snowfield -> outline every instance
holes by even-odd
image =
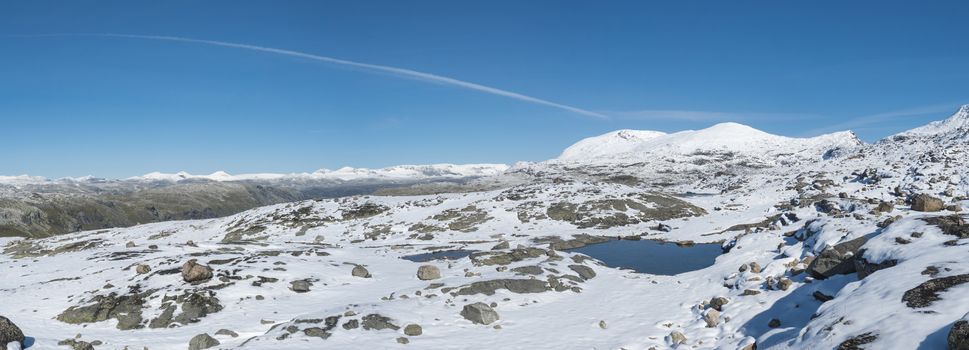
[[[0,313],[22,329],[29,349],[81,348],[126,349],[384,349],[965,349],[969,343],[969,300],[969,222],[961,210],[969,204],[969,109],[968,105],[947,120],[864,145],[850,131],[805,139],[774,136],[736,123],[719,124],[708,129],[675,133],[623,130],[580,141],[553,161],[517,164],[509,168],[435,169],[434,174],[483,174],[507,185],[496,190],[401,196],[354,196],[271,205],[216,219],[165,222],[68,234],[45,239],[0,239]],[[610,267],[567,249],[619,238],[671,241],[686,247],[696,243],[720,243],[725,250],[710,267],[666,277]],[[470,251],[469,257],[414,263],[401,258],[425,252]],[[430,170],[407,168],[387,171],[410,176]]]

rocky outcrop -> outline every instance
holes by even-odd
[[[855,273],[856,271],[854,259],[858,254],[861,248],[867,241],[866,237],[861,237],[824,249],[810,264],[807,270],[814,278],[823,279],[836,275]]]
[[[134,293],[126,295],[119,295],[112,293],[108,295],[95,295],[86,306],[72,306],[57,316],[57,320],[71,324],[81,324],[99,322],[115,318],[118,322],[116,327],[121,330],[127,330],[141,328],[143,304],[150,293]]]
[[[25,337],[23,333],[19,327],[15,325],[12,321],[5,317],[0,316],[0,346],[4,346],[9,343],[14,342],[22,344],[24,341]]]
[[[957,275],[932,279],[923,283],[918,286],[907,291],[903,295],[902,300],[908,307],[915,308],[922,308],[930,306],[934,302],[942,298],[938,295],[954,286],[969,282],[969,274]]]
[[[496,290],[501,289],[506,289],[513,293],[541,293],[550,290],[549,284],[545,281],[534,279],[496,279],[498,280],[481,281],[472,283],[467,287],[462,288],[455,293],[458,295],[472,295],[477,294],[494,295]]]
[[[923,218],[922,220],[929,224],[937,226],[944,234],[951,235],[961,238],[969,238],[969,224],[960,215],[951,215],[947,216],[942,216]]]
[[[948,349],[951,350],[969,350],[969,313],[966,316],[954,323],[950,329],[947,337]]]

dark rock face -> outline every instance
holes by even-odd
[[[948,216],[944,216],[925,218],[921,219],[929,224],[934,225],[940,228],[944,234],[956,236],[960,238],[969,238],[969,224],[961,216],[955,215]]]
[[[184,281],[191,283],[203,282],[212,278],[213,274],[213,270],[209,267],[204,265],[198,264],[194,258],[182,265],[181,272]]]
[[[0,346],[4,346],[8,343],[13,342],[17,342],[22,344],[25,338],[23,333],[12,321],[5,317],[0,316]]]
[[[499,315],[489,305],[479,302],[476,303],[465,305],[460,313],[462,317],[474,323],[487,325],[499,320]]]
[[[540,293],[551,290],[547,282],[535,279],[499,279],[494,280],[475,282],[469,286],[461,289],[456,292],[457,295],[470,295],[477,294],[494,295],[496,290],[501,289],[506,289],[514,293]]]
[[[958,275],[931,279],[923,283],[918,286],[907,291],[903,295],[902,300],[908,307],[915,308],[922,308],[930,306],[933,302],[941,299],[939,293],[943,292],[954,286],[969,282],[969,274]]]
[[[912,198],[912,210],[924,212],[934,212],[941,211],[945,207],[944,203],[941,199],[925,194],[919,194]]]
[[[949,350],[969,350],[969,321],[963,319],[955,323],[950,330],[947,339]]]
[[[860,249],[866,243],[867,239],[863,237],[862,237],[830,247],[821,252],[809,265],[807,271],[815,278],[822,279],[841,274],[848,274],[856,272],[854,257],[859,256]]]
[[[216,346],[220,345],[220,342],[207,334],[200,334],[193,337],[190,341],[189,346],[189,350],[200,350],[212,348]]]
[[[869,332],[851,338],[843,342],[838,346],[837,350],[864,350],[864,347],[861,346],[867,344],[874,342],[877,338],[877,334]]]
[[[864,254],[859,254],[854,261],[855,268],[857,275],[859,279],[863,279],[877,271],[895,266],[898,262],[894,260],[887,260],[880,263],[871,263],[860,256]]]

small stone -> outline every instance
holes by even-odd
[[[745,289],[742,293],[742,295],[747,296],[757,295],[761,293],[759,290],[749,289]]]
[[[719,324],[719,320],[720,312],[714,309],[710,309],[704,314],[703,318],[708,328],[714,328]]]
[[[777,328],[781,326],[781,321],[778,319],[774,318],[770,320],[768,324],[768,327],[773,328]]]
[[[199,350],[212,348],[216,346],[220,345],[220,342],[207,334],[202,333],[195,336],[190,340],[189,346],[189,350]]]
[[[729,299],[728,299],[724,297],[713,297],[710,302],[710,306],[714,309],[718,311],[723,311],[723,306],[729,303]]]
[[[605,329],[607,328],[607,324],[606,321],[602,320],[600,320],[598,324],[601,329]]]
[[[229,336],[234,338],[239,336],[238,333],[235,332],[231,330],[225,329],[220,329],[214,334],[219,335]]]
[[[422,328],[420,325],[414,324],[408,324],[408,325],[404,327],[404,334],[410,336],[418,336],[422,335]]]
[[[681,332],[677,331],[672,331],[669,336],[669,340],[672,345],[677,345],[685,343],[687,339]]]
[[[152,270],[151,269],[148,265],[140,264],[136,266],[136,272],[139,274],[146,274],[150,272]]]
[[[136,247],[136,244],[132,241],[128,241],[126,244],[126,248],[132,248]]]
[[[405,337],[400,337],[396,338],[397,343],[403,344],[407,344],[409,343],[409,339]]]
[[[298,293],[305,293],[310,291],[311,283],[305,280],[296,280],[298,281],[293,281],[292,280],[290,289],[295,292]]]
[[[784,291],[788,290],[792,285],[793,281],[787,278],[782,278],[777,282],[777,286],[780,290]]]
[[[752,262],[748,265],[750,266],[750,271],[753,273],[760,273],[762,270],[761,266],[756,262]]]
[[[351,275],[355,277],[366,278],[370,278],[372,277],[369,271],[364,267],[360,265],[356,265],[351,271]]]
[[[423,280],[432,280],[441,278],[441,274],[439,268],[433,265],[423,265],[418,268],[417,275],[418,279]]]

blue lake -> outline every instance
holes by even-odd
[[[681,246],[673,243],[651,240],[612,240],[607,242],[588,245],[566,251],[584,254],[601,261],[609,267],[631,269],[638,272],[657,275],[673,275],[698,270],[713,265],[716,259],[723,251],[720,244],[697,244],[690,246]]]

